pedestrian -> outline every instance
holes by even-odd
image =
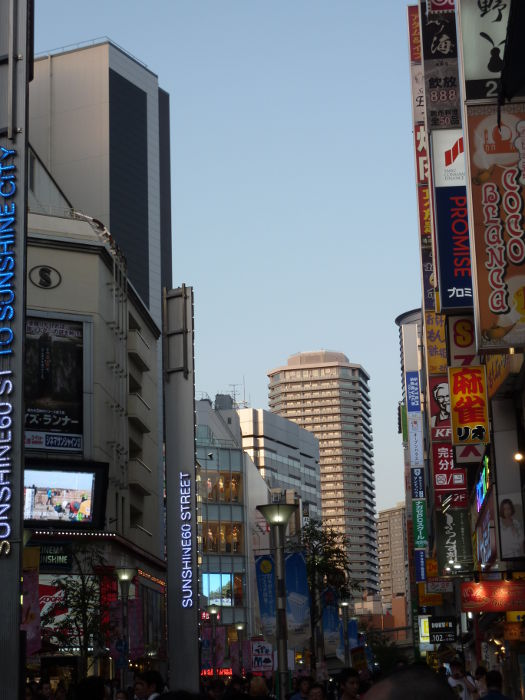
[[[80,682],[77,686],[74,696],[74,700],[104,700],[106,699],[104,680],[98,676],[89,676]]]
[[[485,700],[510,700],[510,698],[502,693],[503,679],[501,673],[497,670],[492,670],[487,672],[486,677],[486,683],[488,691],[484,697]]]
[[[149,670],[136,674],[134,687],[136,699],[141,700],[154,700],[159,697],[165,688],[164,680],[158,671],[150,670]]]
[[[364,696],[363,700],[400,700],[405,698],[412,700],[457,700],[457,695],[444,677],[435,673],[425,664],[411,664],[395,671],[386,678],[373,685]]]
[[[470,675],[466,673],[461,662],[457,659],[453,659],[450,663],[450,668],[451,674],[448,678],[448,683],[456,693],[456,696],[461,700],[470,700],[470,694],[476,694],[477,690],[474,679]]]
[[[476,686],[478,694],[480,698],[486,695],[488,690],[486,680],[487,672],[486,668],[482,666],[478,666],[475,671],[474,676]]]
[[[313,683],[311,676],[301,676],[297,682],[297,691],[291,696],[290,700],[307,700],[309,693],[311,687]]]
[[[340,700],[356,700],[359,696],[359,687],[360,683],[359,672],[354,668],[346,668],[340,673],[339,678]]]
[[[308,700],[326,700],[326,696],[325,689],[323,685],[319,683],[315,683],[311,685],[308,695]]]

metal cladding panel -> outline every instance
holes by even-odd
[[[198,586],[197,541],[195,420],[193,331],[193,290],[184,286],[176,290],[170,290],[165,293],[164,303],[165,432],[167,501],[168,624],[169,636],[168,640],[170,677],[177,679],[177,688],[197,693],[199,687],[198,618]]]
[[[19,697],[21,660],[25,656],[20,644],[20,628],[21,616],[20,597],[21,561],[23,533],[22,515],[23,461],[23,382],[25,283],[25,256],[27,193],[26,171],[27,149],[27,107],[28,79],[32,54],[28,47],[28,17],[32,16],[31,3],[26,0],[4,0],[0,5],[0,53],[7,60],[0,64],[0,265],[3,272],[0,276],[0,501],[2,507],[0,522],[0,589],[2,593],[2,604],[0,608],[0,627],[4,640],[9,640],[0,655],[0,700]]]

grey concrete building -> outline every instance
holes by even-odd
[[[349,543],[348,552],[352,569],[352,577],[361,584],[363,591],[373,594],[379,591],[375,511],[375,496],[372,427],[368,382],[369,376],[362,366],[350,362],[343,353],[326,351],[300,353],[289,357],[287,365],[269,370],[269,409],[310,431],[319,439],[322,507],[323,522],[346,536]]]

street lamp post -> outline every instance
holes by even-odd
[[[128,609],[129,591],[132,580],[137,574],[137,569],[130,567],[115,568],[115,573],[119,582],[121,597],[122,620],[125,648],[124,653],[125,657],[124,664],[120,671],[120,679],[121,687],[125,688],[126,675],[129,665],[129,628]]]
[[[276,598],[276,632],[278,677],[279,689],[279,700],[285,699],[288,683],[287,635],[286,606],[285,571],[284,545],[286,528],[290,518],[298,509],[297,504],[276,503],[257,506],[257,510],[262,514],[270,526],[273,539],[273,545]]]
[[[347,600],[343,600],[340,605],[341,605],[343,616],[343,625],[344,647],[344,662],[346,668],[350,667],[350,653],[348,633],[349,611],[349,603]]]
[[[212,677],[216,676],[215,675],[216,669],[216,626],[219,609],[217,605],[213,604],[206,607],[210,618],[212,626]]]
[[[239,667],[240,675],[243,676],[243,651],[242,647],[243,641],[243,631],[245,626],[243,622],[240,622],[236,624],[238,643]]]

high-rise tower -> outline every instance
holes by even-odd
[[[325,524],[344,534],[349,542],[348,552],[352,577],[367,593],[377,593],[379,588],[376,531],[372,427],[368,382],[369,376],[360,365],[351,363],[343,353],[326,351],[300,353],[289,357],[287,365],[269,371],[269,402],[270,410],[283,416],[314,433],[319,440],[321,481],[322,517]]]

